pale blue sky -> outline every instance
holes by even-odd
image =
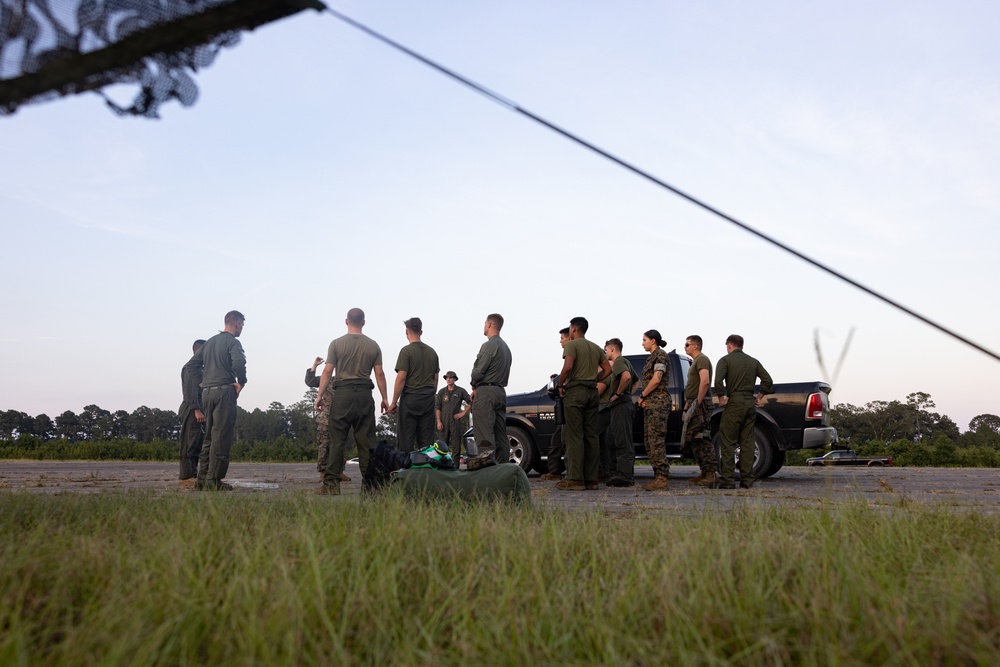
[[[92,94],[27,107],[0,121],[0,218],[4,240],[0,332],[0,408],[53,415],[94,403],[111,410],[148,406],[175,409],[180,401],[179,372],[194,339],[215,333],[229,308],[245,312],[249,383],[240,403],[248,409],[301,398],[303,369],[344,331],[344,313],[354,305],[367,310],[369,334],[382,345],[390,383],[407,316],[422,316],[427,341],[466,385],[487,312],[501,311],[514,358],[510,392],[534,390],[561,364],[556,332],[575,314],[589,317],[594,341],[618,335],[635,354],[644,329],[658,328],[672,349],[697,332],[715,361],[728,333],[740,333],[778,382],[822,379],[812,346],[817,327],[831,367],[852,325],[858,330],[831,399],[859,404],[925,390],[964,429],[975,414],[1000,411],[995,394],[1000,364],[904,316],[481,97],[328,16],[308,12],[248,34],[196,78],[202,94],[194,108],[165,104],[160,121],[117,118]],[[512,2],[337,2],[337,8],[699,197],[996,350],[1000,347],[996,307],[1000,153],[1000,7],[994,3],[834,2]]]

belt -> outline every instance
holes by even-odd
[[[227,388],[232,388],[232,383],[228,384],[220,385],[215,385],[207,387],[203,387],[201,391],[205,391],[213,389]]]
[[[499,383],[487,383],[483,382],[485,383],[480,383],[476,385],[477,389],[478,387],[495,386],[501,387],[505,385],[503,385]]]

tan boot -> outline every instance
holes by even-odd
[[[340,475],[340,481],[343,482],[350,482],[351,480],[352,479],[343,472],[341,472]]]
[[[717,487],[717,480],[714,472],[705,475],[703,479],[697,482],[697,486],[698,485],[705,488],[713,489]]]
[[[706,473],[702,472],[694,478],[688,480],[688,484],[696,485],[700,484],[706,477]]]
[[[648,491],[667,490],[669,485],[668,477],[658,474],[652,482],[645,484],[642,488]]]
[[[575,491],[583,491],[587,489],[585,482],[578,480],[564,480],[559,482],[555,486],[555,488],[560,490]]]
[[[546,473],[541,475],[540,479],[545,480],[549,480],[562,481],[562,475],[558,473]]]

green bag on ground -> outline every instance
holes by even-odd
[[[492,465],[476,471],[438,470],[430,468],[414,468],[404,469],[394,476],[390,484],[390,488],[400,490],[406,497],[436,500],[450,500],[456,498],[467,502],[480,501],[508,500],[517,503],[531,503],[531,493],[528,478],[522,469],[514,464]]]

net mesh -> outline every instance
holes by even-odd
[[[157,118],[160,105],[172,99],[187,107],[195,103],[199,90],[191,74],[212,64],[222,48],[236,46],[242,32],[309,8],[320,10],[325,6],[317,0],[0,0],[0,115],[13,113],[21,104],[36,103],[58,96],[102,89],[113,84],[129,84],[139,87],[131,106],[121,106],[104,95],[106,102],[118,114]]]

